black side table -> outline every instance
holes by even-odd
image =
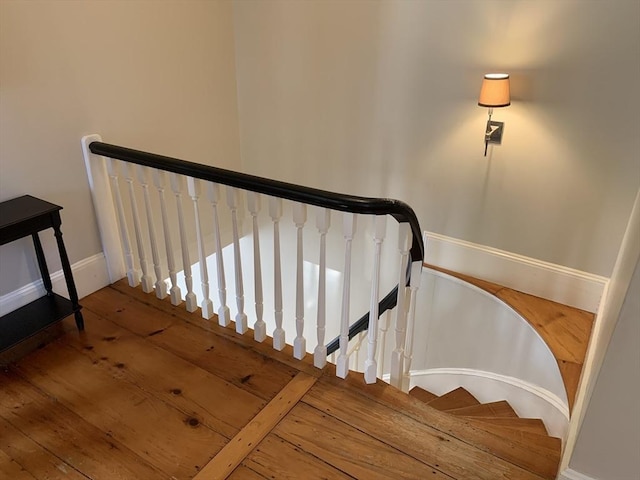
[[[0,352],[6,350],[40,331],[74,313],[77,327],[81,332],[85,327],[68,257],[62,238],[60,212],[62,207],[28,195],[17,198],[0,203],[0,246],[31,234],[33,239],[36,255],[44,286],[46,291],[46,295],[12,312],[0,317]],[[53,227],[69,295],[67,299],[53,292],[52,284],[38,232]]]

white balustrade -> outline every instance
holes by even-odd
[[[244,311],[244,296],[243,277],[240,246],[239,241],[238,215],[239,194],[238,189],[231,187],[226,187],[227,197],[227,203],[231,212],[232,224],[235,280],[237,314],[235,315],[236,333],[243,334],[248,330],[247,316]]]
[[[380,262],[381,260],[382,244],[386,234],[386,216],[381,216],[374,217],[374,265],[372,278],[369,321],[368,332],[368,346],[367,357],[364,367],[364,375],[366,384],[374,384],[377,380],[377,365],[376,356],[378,325],[379,307]]]
[[[409,390],[410,372],[413,356],[414,336],[415,326],[416,306],[417,292],[420,287],[422,274],[422,261],[412,262],[411,271],[411,277],[409,287],[410,294],[409,301],[409,306],[407,318],[407,326],[405,348],[403,372],[403,379],[402,388],[405,392]]]
[[[175,261],[172,243],[170,226],[167,213],[165,194],[166,174],[163,170],[153,169],[153,178],[154,184],[158,192],[160,204],[161,214],[166,254],[171,284],[170,293],[170,299],[173,306],[178,305],[182,302],[181,291],[177,283],[177,274],[175,265]]]
[[[356,228],[356,215],[352,213],[343,213],[343,234],[345,241],[345,252],[344,275],[342,298],[341,325],[340,332],[340,352],[337,359],[336,375],[341,378],[346,378],[349,371],[348,357],[349,331],[350,295],[351,260],[352,252],[352,243]]]
[[[293,218],[297,233],[296,279],[296,336],[294,340],[294,357],[298,359],[304,358],[306,351],[306,340],[304,337],[304,288],[303,265],[303,229],[307,218],[306,205],[299,203],[294,203],[293,208]]]
[[[109,253],[110,278],[117,280],[126,274],[130,286],[141,285],[143,292],[153,292],[161,299],[169,295],[172,305],[181,304],[183,290],[186,310],[192,313],[200,307],[203,318],[209,319],[215,314],[211,297],[207,256],[201,212],[201,195],[206,195],[213,209],[213,230],[219,304],[217,311],[220,325],[227,327],[231,322],[224,265],[223,240],[219,215],[220,184],[169,171],[184,171],[184,163],[159,160],[158,165],[165,165],[166,171],[136,164],[142,157],[135,157],[135,150],[126,155],[122,173],[118,171],[119,161],[92,153],[90,149],[116,152],[113,156],[120,157],[122,151],[104,144],[91,146],[93,141],[101,142],[100,136],[83,137],[83,149],[91,191],[96,203],[101,235]],[[338,349],[331,353],[331,361],[336,363],[336,375],[344,379],[352,368],[363,368],[366,383],[373,383],[389,369],[393,386],[406,389],[413,358],[413,333],[415,329],[416,301],[420,280],[421,261],[412,263],[410,283],[405,284],[410,259],[411,229],[407,222],[399,225],[399,243],[400,261],[396,307],[379,316],[382,249],[386,234],[386,215],[374,215],[374,252],[367,331],[359,332],[350,344],[349,329],[355,318],[351,317],[351,303],[360,302],[360,295],[351,296],[353,243],[356,233],[357,217],[355,213],[343,212],[344,262],[339,320]],[[235,325],[237,333],[244,334],[249,328],[245,306],[244,275],[240,245],[241,194],[238,188],[224,185],[241,174],[227,176],[220,169],[194,168],[192,174],[204,178],[219,178],[224,188],[231,217],[236,305]],[[319,236],[319,268],[317,293],[316,344],[313,349],[314,365],[322,369],[327,363],[326,333],[336,327],[327,321],[327,310],[333,300],[327,298],[329,263],[327,253],[331,214],[330,209],[317,207],[316,224]],[[269,197],[268,212],[273,225],[273,306],[275,327],[272,333],[274,350],[283,350],[286,339],[283,303],[284,297],[293,293],[293,287],[283,290],[283,270],[289,274],[282,264],[280,223],[283,215],[283,197]],[[294,359],[303,359],[307,352],[305,333],[305,289],[304,250],[304,229],[307,219],[307,203],[291,202],[296,235],[295,317],[295,334],[292,342]],[[253,261],[255,312],[254,339],[262,343],[267,337],[267,323],[264,318],[265,300],[259,217],[261,210],[261,194],[247,190],[247,208],[252,220]],[[191,264],[190,242],[194,239],[186,229],[183,193],[188,193],[192,202],[198,258],[197,268]],[[176,235],[166,197],[167,173],[175,200],[183,272],[179,272],[173,247]],[[387,343],[387,334],[395,314],[395,343],[392,348]],[[156,187],[160,220],[155,217],[150,191]],[[194,292],[192,268],[199,269],[201,288]],[[137,198],[141,194],[146,222],[141,219]],[[275,183],[258,183],[255,189],[266,191]],[[158,238],[156,230],[158,220],[162,223],[162,232]],[[123,198],[121,187],[128,189],[128,199]],[[360,357],[362,345],[366,340],[367,348]],[[291,189],[302,195],[305,189]],[[135,234],[135,247],[129,233]],[[124,211],[128,200],[130,211]],[[168,270],[168,281],[162,276]],[[128,186],[120,185],[123,178]],[[386,357],[387,347],[392,355]],[[287,278],[289,288],[292,278]],[[140,191],[134,182],[140,183]]]
[[[167,286],[163,279],[162,270],[159,255],[153,217],[153,210],[151,204],[149,190],[149,171],[148,167],[137,165],[136,167],[138,179],[143,189],[143,196],[147,221],[148,233],[150,241],[154,271],[156,278],[154,286],[157,298],[164,299],[167,295]]]
[[[247,194],[247,206],[252,218],[253,247],[254,259],[254,286],[255,304],[256,320],[253,327],[254,331],[254,341],[263,342],[266,338],[266,324],[263,319],[263,293],[259,236],[258,221],[258,217],[261,207],[261,199],[260,194],[248,191]]]
[[[273,333],[273,348],[280,351],[285,347],[285,332],[282,327],[283,315],[282,273],[280,245],[280,235],[279,222],[282,215],[282,199],[275,197],[271,197],[269,203],[269,213],[273,223],[274,253],[274,311],[276,327]]]
[[[108,157],[106,160],[107,171],[111,181],[111,188],[115,203],[117,218],[121,241],[124,253],[128,284],[132,287],[137,287],[140,282],[140,273],[135,268],[134,260],[122,199],[119,184],[119,174],[117,161]]]
[[[185,227],[182,199],[181,177],[174,173],[170,173],[170,179],[171,187],[176,199],[176,205],[180,238],[183,267],[187,292],[185,296],[185,304],[187,312],[193,312],[197,310],[197,301],[195,293],[193,291],[193,283],[191,265],[189,251],[188,240]]]
[[[387,334],[389,327],[391,323],[391,315],[392,310],[387,310],[380,318],[379,326],[380,338],[379,342],[380,344],[380,353],[378,361],[378,378],[382,378],[385,371],[386,355],[386,344]]]
[[[216,247],[216,266],[218,290],[219,301],[220,305],[217,312],[219,325],[227,327],[230,323],[230,311],[226,299],[226,285],[223,253],[218,211],[219,194],[220,186],[213,182],[207,182],[207,196],[212,206],[215,243]]]
[[[134,187],[134,182],[133,165],[130,163],[126,163],[126,180],[128,188],[132,218],[133,221],[139,260],[142,271],[141,283],[142,289],[145,293],[151,293],[154,289],[152,277],[149,274],[147,259],[143,239]]]
[[[397,388],[402,388],[404,348],[406,337],[406,318],[405,303],[406,281],[406,275],[409,258],[409,250],[411,242],[410,235],[411,231],[409,223],[401,223],[399,227],[399,239],[398,246],[400,253],[400,263],[396,312],[395,339],[395,348],[392,353],[390,371],[390,383]]]
[[[326,236],[330,227],[331,210],[325,208],[321,208],[317,210],[316,226],[320,234],[319,273],[318,288],[317,311],[317,345],[314,351],[314,365],[318,368],[322,368],[326,365],[327,359],[327,349],[325,344],[326,314]]]
[[[365,338],[367,337],[367,332],[362,331],[357,334],[353,342],[353,346],[349,351],[348,355],[350,359],[351,369],[355,370],[359,367],[360,361],[360,354],[361,348]]]
[[[203,298],[201,302],[201,309],[203,318],[210,319],[214,314],[212,302],[209,297],[209,284],[205,250],[198,205],[198,201],[200,194],[200,180],[191,177],[187,177],[187,184],[189,195],[191,196],[193,204],[198,248],[201,283]]]

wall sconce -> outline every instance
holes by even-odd
[[[492,121],[493,108],[505,107],[510,105],[510,83],[508,74],[500,73],[491,73],[484,76],[479,97],[478,104],[480,106],[489,108],[488,117],[485,134],[485,147],[484,156],[486,156],[488,144],[501,144],[503,132],[504,122]]]

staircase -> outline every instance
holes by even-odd
[[[519,418],[508,402],[502,401],[482,404],[464,388],[458,388],[443,395],[438,396],[419,387],[412,388],[408,395],[381,382],[374,385],[362,385],[361,374],[353,374],[341,385],[344,389],[357,387],[359,394],[379,402],[380,406],[362,403],[361,408],[368,408],[370,417],[378,420],[383,408],[391,408],[400,414],[389,421],[400,424],[406,436],[403,447],[408,455],[413,455],[412,450],[428,456],[433,455],[438,461],[437,465],[455,478],[484,478],[488,471],[495,478],[535,478],[556,479],[561,453],[561,440],[548,435],[541,419]],[[470,446],[472,450],[458,451],[455,456],[448,450],[458,447],[457,442]],[[380,425],[375,428],[391,431],[379,435],[393,436],[393,430],[398,427],[389,425]],[[474,454],[475,449],[491,455],[493,466],[486,463],[487,457]],[[340,382],[326,374],[323,379],[337,386]],[[455,463],[464,470],[451,472],[449,462]],[[468,465],[469,459],[474,466],[465,473],[463,465]],[[354,396],[344,397],[343,402],[354,402]],[[471,455],[464,462],[457,455]],[[446,446],[438,445],[438,442],[447,442]],[[410,417],[413,422],[407,422],[406,416]],[[434,431],[441,433],[432,437]]]
[[[549,436],[542,420],[534,418],[520,418],[507,401],[500,401],[485,403],[481,403],[470,393],[465,389],[461,387],[439,396],[419,387],[414,387],[410,390],[409,395],[440,411],[459,417],[467,423],[485,431],[490,435],[498,435],[508,441],[521,442],[542,447],[559,455],[561,448],[561,439]],[[553,454],[548,460],[554,461]]]

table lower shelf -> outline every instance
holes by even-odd
[[[71,301],[55,293],[50,296],[44,296],[12,312],[0,317],[0,352],[8,349],[38,333],[39,332],[72,314],[76,311],[73,306]]]

